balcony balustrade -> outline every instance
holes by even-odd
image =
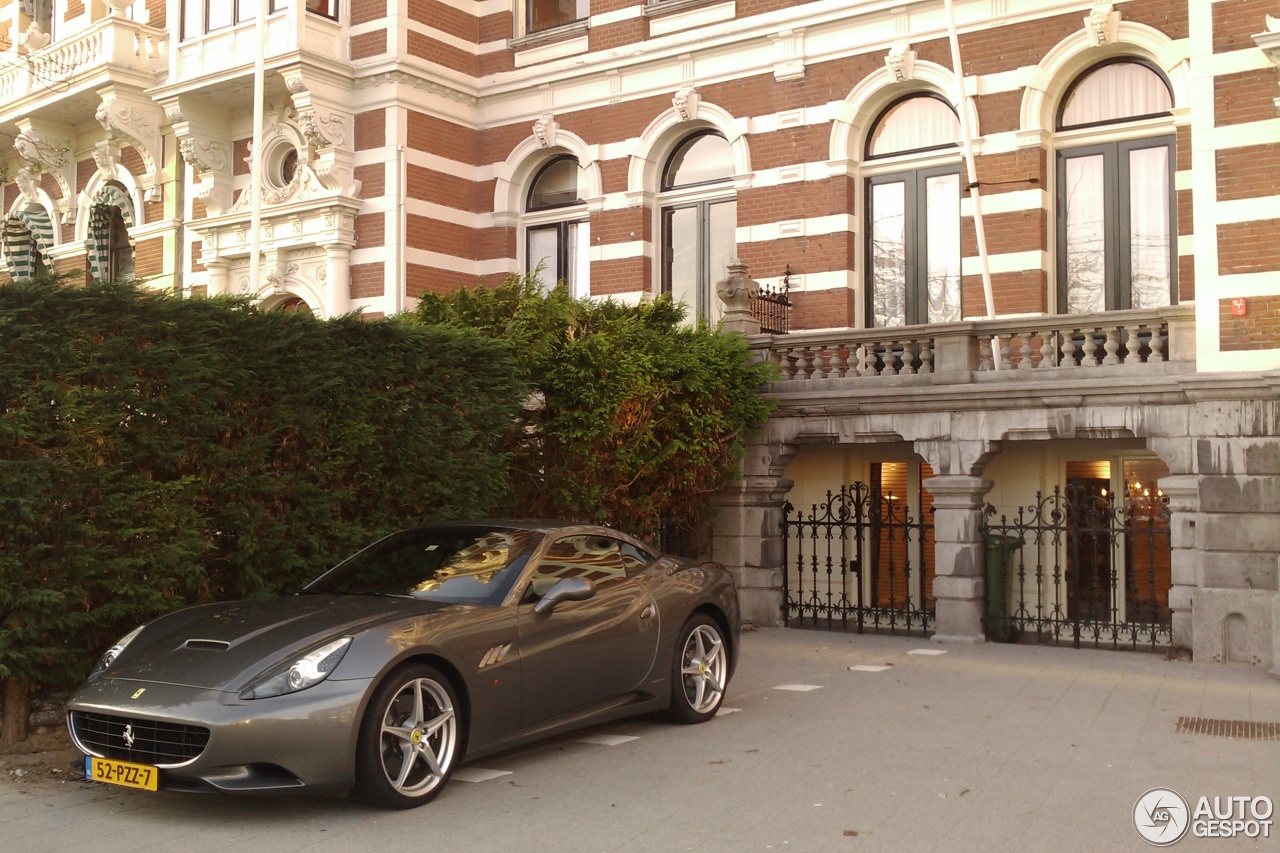
[[[6,104],[6,111],[28,112],[38,107],[41,99],[56,99],[79,81],[91,80],[95,75],[109,70],[114,74],[134,75],[144,85],[153,85],[168,62],[168,33],[117,15],[96,22],[80,32],[57,40],[42,49],[28,53],[0,71],[0,103]]]
[[[1194,306],[1173,306],[1168,308],[1087,315],[1037,316],[902,327],[794,332],[785,336],[753,336],[752,348],[780,367],[780,382],[819,382],[833,380],[914,382],[936,384],[1047,378],[1047,373],[1111,371],[1135,375],[1181,368],[1173,362],[1195,363]]]

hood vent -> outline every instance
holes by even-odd
[[[225,651],[230,647],[230,643],[226,641],[193,638],[186,641],[181,647],[189,649],[211,651]]]

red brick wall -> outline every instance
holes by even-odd
[[[1237,351],[1275,349],[1280,348],[1280,295],[1247,296],[1247,314],[1241,317],[1232,316],[1232,302],[1230,298],[1219,299],[1219,323],[1220,351]]]
[[[354,178],[362,183],[360,197],[364,199],[370,199],[382,196],[385,192],[385,184],[386,164],[378,163],[354,167],[353,173]]]
[[[134,273],[136,277],[141,278],[160,275],[164,272],[164,241],[161,236],[137,242],[134,249]]]
[[[383,262],[361,264],[353,264],[350,269],[350,298],[356,299],[376,297],[384,295],[385,289],[385,275]]]
[[[1272,0],[1221,0],[1212,5],[1213,33],[1213,48],[1215,53],[1241,49],[1252,49],[1256,47],[1251,36],[1265,30],[1265,15],[1276,15],[1276,7]]]
[[[370,248],[381,247],[385,245],[385,226],[386,214],[381,212],[356,215],[354,229],[356,248]]]
[[[372,32],[355,35],[350,38],[350,55],[352,60],[357,60],[374,56],[385,54],[387,49],[387,30],[378,30]]]
[[[1277,115],[1275,103],[1277,84],[1280,80],[1274,68],[1261,69],[1214,77],[1215,105],[1215,126],[1221,126],[1275,119]]]
[[[354,126],[354,142],[356,150],[365,150],[382,147],[386,144],[386,110],[374,110],[355,115]]]
[[[1280,271],[1280,218],[1248,222],[1217,225],[1219,264],[1219,275],[1259,272]]]
[[[474,287],[483,282],[473,275],[416,264],[406,264],[406,292],[409,297],[415,298],[427,292],[448,293],[463,287]]]
[[[476,230],[465,225],[445,222],[414,214],[407,214],[406,219],[406,245],[411,248],[428,250],[470,260],[478,260],[477,234]]]
[[[350,23],[353,25],[365,23],[386,17],[387,13],[387,0],[349,0],[350,6]]]
[[[1217,187],[1217,197],[1219,201],[1225,201],[1271,195],[1274,191],[1274,180],[1280,172],[1280,145],[1263,144],[1216,151]]]
[[[855,293],[847,289],[835,289],[796,293],[789,295],[793,305],[791,317],[791,328],[795,330],[849,326],[853,326],[855,318]]]

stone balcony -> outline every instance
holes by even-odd
[[[80,99],[93,97],[93,90],[108,84],[125,84],[143,90],[160,82],[167,67],[169,36],[166,31],[135,22],[119,15],[112,15],[96,22],[81,31],[23,55],[0,71],[0,124],[7,124],[38,112],[52,112],[50,119],[72,123],[84,116]],[[94,116],[91,107],[86,117]]]
[[[1019,407],[1027,404],[1027,394],[1073,394],[1072,386],[1103,394],[1107,389],[1123,394],[1139,386],[1157,387],[1195,372],[1195,328],[1194,305],[1082,315],[1006,317],[957,323],[869,329],[842,329],[750,336],[751,348],[779,367],[779,378],[769,388],[785,405],[824,402],[838,405],[839,398],[882,398],[885,405],[923,411],[946,403],[947,407]]]

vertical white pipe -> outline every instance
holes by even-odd
[[[987,317],[991,318],[995,316],[994,300],[989,261],[973,147],[972,130],[969,123],[969,99],[964,89],[964,78],[962,69],[957,27],[952,0],[944,0],[954,72],[957,88],[957,101],[963,148],[969,180],[969,192],[972,201],[976,240],[979,254]],[[993,364],[998,371],[1001,367],[999,338],[993,336],[991,343]]]
[[[251,194],[250,263],[248,289],[250,294],[256,294],[259,288],[262,197],[262,172],[264,165],[262,142],[265,105],[265,53],[267,48],[266,29],[266,19],[269,9],[269,0],[259,0],[255,25],[255,36],[258,46],[254,69],[254,100],[253,109]]]

